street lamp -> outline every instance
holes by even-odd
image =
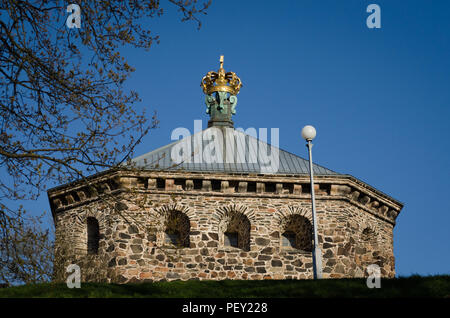
[[[312,126],[308,125],[303,128],[301,133],[303,138],[307,141],[306,145],[308,149],[309,155],[310,181],[311,187],[312,211],[313,225],[314,238],[313,255],[313,265],[314,279],[322,279],[322,254],[320,248],[318,244],[317,221],[315,207],[315,199],[314,188],[313,173],[312,152],[312,148],[313,144],[310,142],[316,137],[316,129]]]

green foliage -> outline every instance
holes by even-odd
[[[381,289],[369,289],[366,285],[366,279],[325,279],[320,281],[304,280],[287,280],[277,281],[273,280],[255,281],[226,280],[222,281],[177,281],[119,285],[115,284],[82,283],[80,289],[68,289],[65,284],[53,284],[49,283],[29,285],[0,289],[0,297],[103,297],[107,298],[114,297],[141,297],[164,298],[228,298],[232,297],[271,298],[317,298],[321,297],[330,298],[338,297],[353,298],[385,298],[408,297],[450,297],[450,276],[443,276],[413,277],[390,279],[381,279]]]

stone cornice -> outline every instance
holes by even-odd
[[[48,190],[48,196],[53,214],[98,200],[102,194],[110,195],[132,190],[141,193],[181,194],[219,196],[307,199],[310,197],[310,191],[309,176],[305,175],[233,174],[209,173],[201,173],[178,171],[123,171],[110,171],[92,176],[84,180],[58,187]],[[315,179],[315,192],[318,200],[344,200],[394,225],[403,204],[361,181],[349,175],[327,176],[317,175]]]

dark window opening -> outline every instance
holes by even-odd
[[[104,192],[103,186],[102,188],[100,185],[99,185],[95,187],[97,192],[97,194],[103,194]]]
[[[308,252],[312,251],[312,240],[313,242],[312,233],[312,225],[310,221],[305,217],[300,215],[291,215],[287,219],[282,231],[281,240],[281,248],[292,248],[296,249],[300,251]]]
[[[97,219],[96,219],[92,217],[88,217],[87,220],[87,225],[88,239],[87,244],[88,242],[87,250],[88,248],[88,254],[97,254],[98,252],[100,235],[99,232],[99,225]]]
[[[282,247],[291,248],[295,248],[296,246],[296,237],[295,233],[291,232],[286,232],[282,234]]]
[[[319,184],[319,188],[317,192],[321,194],[330,194],[331,188],[331,184]]]
[[[268,182],[270,183],[266,183],[265,187],[265,191],[268,192],[275,192],[276,190],[276,184],[274,183]]]
[[[165,189],[165,180],[161,178],[157,178],[157,188],[160,189]]]
[[[194,185],[194,189],[197,190],[201,190],[202,188],[202,180],[200,179],[194,179],[193,181]]]
[[[60,199],[62,203],[63,206],[68,205],[68,202],[66,198],[65,197],[65,196],[61,197],[60,198]]]
[[[148,178],[138,178],[138,184],[144,188],[144,189],[148,189]],[[110,188],[111,190],[115,189],[115,185],[114,185],[110,183]]]
[[[177,211],[171,211],[167,217],[165,224],[165,228],[163,240],[163,244],[181,248],[190,246],[189,234],[190,232],[190,221],[188,217],[184,213]]]
[[[234,232],[228,232],[224,233],[224,246],[238,247],[238,233]]]
[[[175,185],[176,186],[180,186],[184,191],[186,188],[186,180],[184,179],[175,179],[174,183]]]
[[[95,187],[94,186],[90,186],[87,188],[88,196],[89,198],[96,197],[97,195],[97,191]]]
[[[180,236],[179,232],[175,231],[166,231],[165,234],[165,243],[169,245],[179,246],[181,242],[180,240]]]
[[[109,186],[110,184],[110,189],[113,190],[118,188],[119,186],[118,182],[115,180],[112,179],[108,180],[108,182]],[[148,187],[148,179],[146,178],[145,180],[147,185],[146,188]]]
[[[293,189],[294,185],[291,183],[283,183],[283,193],[291,193],[289,194],[293,193]]]
[[[239,190],[239,182],[237,181],[229,181],[229,187],[230,189],[234,189],[234,192],[238,192]]]
[[[221,180],[211,180],[211,184],[213,192],[214,191],[220,191],[221,189]]]
[[[247,192],[256,192],[256,182],[248,182],[247,188]]]
[[[80,198],[76,192],[72,192],[74,193],[71,193],[75,202],[79,202],[81,201]]]
[[[302,193],[306,194],[310,194],[311,192],[311,188],[310,184],[302,184]]]

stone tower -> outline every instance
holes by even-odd
[[[81,266],[82,281],[103,281],[123,283],[141,281],[204,279],[312,279],[312,230],[309,171],[306,160],[233,128],[232,116],[235,112],[241,81],[234,72],[224,72],[222,56],[219,71],[207,73],[201,83],[210,120],[206,129],[133,159],[133,165],[96,174],[85,180],[60,186],[47,191],[56,227],[56,279],[64,279],[66,266],[73,263]],[[393,277],[395,273],[393,246],[393,227],[403,204],[352,176],[338,173],[318,165],[314,165],[318,236],[318,244],[323,252],[323,278],[363,277],[369,264],[379,265],[383,277]]]

